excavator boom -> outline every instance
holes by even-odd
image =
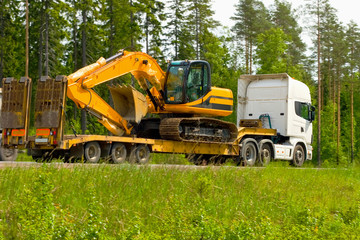
[[[158,92],[163,92],[163,86],[165,74],[157,63],[155,59],[144,53],[138,52],[133,52],[121,51],[116,55],[106,60],[102,57],[95,63],[85,67],[68,76],[68,81],[67,96],[75,102],[80,108],[84,108],[97,117],[99,121],[110,131],[114,134],[120,136],[124,134],[130,135],[132,127],[129,121],[134,121],[138,122],[147,114],[149,105],[144,96],[132,87],[119,86],[115,88],[111,86],[110,91],[113,97],[115,108],[114,109],[91,89],[98,85],[129,73],[133,75],[141,87],[149,94],[156,109],[159,100],[156,102],[150,91],[147,80],[153,85]]]

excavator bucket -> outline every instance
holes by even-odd
[[[109,86],[110,93],[111,93],[114,105],[114,109],[125,119],[128,121],[131,121],[139,123],[142,119],[148,112],[148,104],[145,96],[134,88],[130,86],[122,85],[118,85],[116,86]]]

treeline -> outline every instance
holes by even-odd
[[[29,75],[36,86],[36,79],[43,75],[67,75],[84,66],[94,62],[101,56],[108,57],[125,48],[130,51],[143,51],[154,57],[165,69],[167,60],[186,59],[205,59],[211,64],[213,85],[231,88],[235,94],[239,74],[272,73],[288,72],[291,76],[308,84],[312,90],[313,102],[321,112],[321,138],[317,137],[316,121],[314,132],[314,163],[317,159],[317,139],[321,140],[321,162],[331,164],[348,164],[359,157],[359,144],[360,133],[356,130],[356,120],[360,116],[358,86],[360,65],[359,42],[360,30],[356,23],[342,24],[328,0],[310,0],[300,9],[294,10],[289,2],[277,0],[267,9],[260,0],[239,0],[231,17],[235,24],[226,28],[213,18],[212,0],[79,0],[29,0],[29,45],[30,50]],[[21,77],[25,73],[25,0],[0,0],[0,78],[8,76]],[[83,129],[92,133],[107,133],[91,118],[85,125],[85,112],[81,113],[68,101],[67,115],[72,119],[76,129],[80,132],[82,115]],[[305,28],[313,41],[312,46],[307,46],[301,37]],[[109,98],[106,86],[101,86],[96,89],[105,99]],[[132,83],[131,77],[127,76],[114,81]],[[299,26],[299,19],[305,20],[306,26]],[[226,120],[235,121],[235,113]]]

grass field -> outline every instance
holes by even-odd
[[[252,168],[234,168],[228,167],[214,168],[180,169],[163,167],[157,168],[123,165],[77,166],[73,168],[59,168],[54,165],[44,165],[40,167],[20,168],[6,168],[0,170],[0,238],[9,239],[358,239],[360,235],[360,169],[311,169],[279,168],[271,167],[258,169]]]

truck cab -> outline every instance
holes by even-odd
[[[311,104],[311,97],[309,88],[303,83],[290,77],[291,76],[284,74],[243,75],[241,75],[238,85],[238,126],[241,119],[261,119],[264,128],[271,128],[277,130],[277,138],[273,138],[274,146],[274,158],[288,160],[293,160],[296,154],[305,160],[312,160],[312,142],[313,136],[312,129],[312,124],[315,115],[314,113],[315,109]],[[295,150],[297,145],[301,146],[300,152]]]

